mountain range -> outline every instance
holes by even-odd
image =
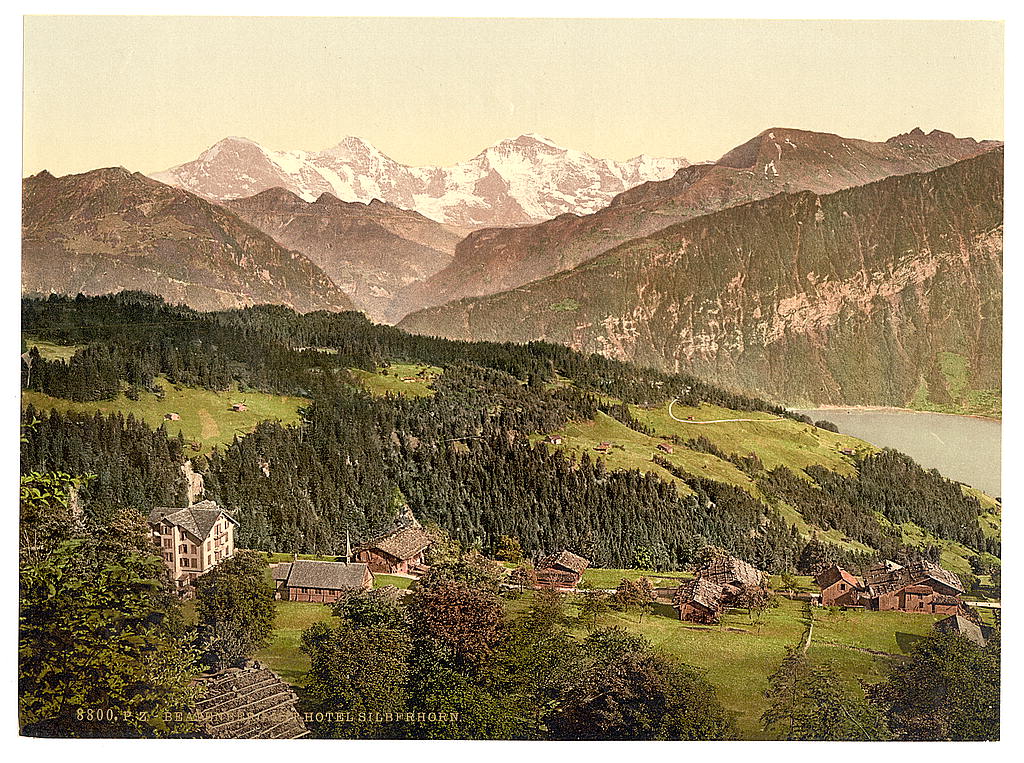
[[[992,149],[998,143],[954,136],[938,130],[925,134],[920,128],[878,143],[788,128],[771,128],[725,154],[717,162],[688,166],[664,181],[645,183],[617,196],[607,207],[587,216],[565,214],[534,226],[476,231],[459,244],[451,264],[425,281],[411,284],[398,297],[402,309],[413,311],[463,298],[508,290],[573,267],[628,240],[646,235],[695,217],[781,193],[805,190],[823,194],[901,174],[932,170]]]
[[[428,277],[449,263],[462,236],[460,232],[421,215],[375,199],[367,203],[341,201],[329,193],[324,193],[315,201],[309,203],[287,189],[275,188],[250,197],[222,202],[223,206],[289,249],[301,251],[327,275],[368,316],[379,321],[390,321],[393,300],[402,287]]]
[[[810,191],[786,193],[704,215],[627,242],[573,268],[500,294],[464,299],[408,316],[398,326],[412,332],[457,339],[516,341],[546,340],[666,370],[684,370],[726,385],[787,402],[903,405],[932,402],[971,405],[999,395],[1001,358],[1003,150],[989,147],[983,154],[929,172],[901,175],[827,194]],[[753,166],[763,178],[763,141],[733,153],[733,164]],[[630,195],[652,199],[650,187]],[[786,165],[773,153],[781,177]]]
[[[300,311],[354,309],[351,301],[326,275],[303,254],[285,248],[223,207],[123,168],[107,168],[58,178],[44,171],[23,180],[22,241],[22,293],[54,293],[95,295],[126,290],[153,292],[171,303],[184,303],[201,310],[214,310],[263,303],[286,304]]]
[[[204,310],[274,302],[302,311],[355,309],[414,332],[464,339],[547,340],[668,370],[689,370],[731,387],[791,403],[949,404],[978,412],[999,395],[1002,226],[1002,144],[916,129],[879,143],[787,128],[770,128],[712,162],[691,166],[680,160],[639,161],[632,170],[555,146],[539,136],[523,136],[488,149],[458,171],[441,169],[431,210],[449,224],[405,206],[424,201],[403,182],[430,168],[402,168],[364,142],[352,138],[321,154],[269,152],[250,141],[228,139],[166,178],[221,199],[216,202],[121,167],[56,178],[44,171],[23,181],[23,292],[100,294],[125,289],[143,290]],[[537,224],[469,230],[488,214],[497,219],[519,221],[573,207]],[[473,203],[447,205],[476,176]],[[337,188],[366,199],[341,200]],[[643,173],[672,176],[640,183]],[[320,172],[334,156],[334,174]],[[558,177],[570,184],[552,191]],[[401,204],[378,198],[391,193]],[[582,162],[576,175],[565,167]]]
[[[408,210],[416,211],[438,222],[470,229],[488,226],[505,226],[535,223],[567,212],[585,214],[602,209],[618,194],[645,181],[667,178],[689,163],[680,158],[660,158],[641,155],[624,162],[593,157],[582,151],[564,148],[537,134],[528,134],[494,144],[469,160],[451,167],[411,167],[398,163],[361,138],[347,137],[332,148],[321,151],[273,151],[245,138],[230,137],[222,140],[191,161],[151,175],[155,179],[215,201],[248,197],[277,186],[311,202],[327,192],[342,200],[368,202],[377,199]]]

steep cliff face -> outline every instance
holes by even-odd
[[[461,235],[456,231],[416,213],[376,200],[369,203],[344,202],[325,192],[315,202],[308,202],[288,190],[275,188],[250,197],[223,202],[225,207],[287,248],[300,251],[324,271],[352,300],[355,305],[376,320],[389,320],[396,293],[409,283],[428,277],[449,263]]]
[[[172,303],[182,303],[204,311],[267,303],[285,304],[299,311],[352,309],[352,303],[322,271],[301,254],[286,249],[227,210],[192,195],[119,167],[57,178],[44,171],[23,181],[22,245],[22,292],[96,295],[124,290],[140,290],[157,294]]]
[[[422,283],[414,283],[402,292],[400,300],[412,310],[470,296],[481,296],[507,290],[573,267],[624,242],[693,218],[778,194],[806,190],[824,194],[901,174],[928,171],[989,151],[999,144],[957,137],[937,130],[927,134],[917,130],[878,143],[788,128],[771,128],[727,153],[718,162],[684,167],[667,180],[645,183],[616,196],[608,207],[588,216],[566,214],[538,225],[507,229],[485,229],[473,233],[459,245],[452,263]]]
[[[459,301],[408,316],[399,326],[410,331],[454,338],[523,341],[543,339],[668,370],[683,370],[785,403],[905,404],[924,400],[968,403],[1000,389],[1003,151],[998,149],[928,173],[904,175],[825,195],[808,192],[785,194],[693,219],[623,245],[567,271],[497,295]]]

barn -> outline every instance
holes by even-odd
[[[275,598],[290,601],[325,603],[334,603],[347,591],[360,590],[370,590],[373,585],[373,577],[367,565],[362,563],[330,562],[298,559],[291,562],[277,564],[270,567],[275,584]]]
[[[723,603],[723,589],[721,585],[703,577],[699,577],[693,580],[687,581],[680,585],[673,598],[673,605],[677,611],[680,620],[706,624],[710,624],[718,622]]]
[[[585,571],[590,565],[589,560],[566,550],[564,550],[556,554],[549,555],[538,562],[536,569],[537,582],[535,584],[537,588],[546,588],[558,590],[568,590],[576,588],[579,584]]]

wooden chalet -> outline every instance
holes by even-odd
[[[964,586],[956,575],[926,560],[919,560],[904,567],[889,562],[873,567],[864,574],[864,583],[868,609],[882,611],[896,610],[910,612],[923,612],[933,614],[953,614],[960,608]]]
[[[244,412],[248,410],[248,406],[244,403],[235,403],[231,405],[230,410],[234,412]]]
[[[278,676],[261,663],[251,660],[245,666],[200,675],[195,681],[203,690],[203,695],[193,708],[199,726],[198,737],[216,739],[294,739],[306,736],[308,732],[296,707],[298,699],[293,690]]]
[[[664,442],[658,443],[657,449],[667,454],[673,454],[673,447],[670,443]]]
[[[537,581],[534,587],[558,590],[566,590],[575,589],[579,584],[585,571],[590,565],[589,560],[563,549],[560,553],[550,555],[540,560],[537,565],[536,570]]]
[[[545,438],[545,442],[549,444],[556,445],[561,445],[564,439],[559,435],[550,435]]]
[[[371,572],[386,574],[410,574],[423,568],[425,552],[432,542],[429,536],[418,523],[403,525],[372,541],[357,548],[355,556],[357,561],[367,564]]]
[[[745,561],[724,553],[720,553],[713,556],[697,573],[698,577],[705,578],[722,586],[726,600],[733,598],[748,588],[753,588],[762,586],[768,575]]]
[[[905,567],[887,560],[866,571],[862,580],[837,567],[826,569],[815,578],[821,592],[823,606],[861,607],[875,611],[898,611],[934,614],[954,614],[960,609],[964,586],[956,575],[926,560],[918,560]]]
[[[865,607],[865,602],[861,598],[863,587],[862,581],[858,578],[840,567],[834,565],[815,576],[815,581],[821,591],[821,606]]]
[[[173,421],[177,421],[181,419],[180,413],[173,412],[169,412],[164,415],[165,420]]]
[[[366,563],[354,563],[305,560],[294,560],[289,562],[272,565],[271,571],[275,584],[275,598],[280,600],[322,603],[334,603],[345,593],[354,590],[370,590],[373,585],[373,577]]]
[[[602,442],[595,446],[594,450],[600,453],[607,453],[611,447],[611,443],[607,442]]]
[[[704,577],[699,577],[693,580],[687,581],[680,585],[673,598],[673,604],[679,615],[680,620],[705,624],[709,624],[718,622],[723,604],[724,597],[722,585]]]
[[[994,630],[992,627],[973,620],[959,612],[936,622],[933,626],[934,630],[943,633],[960,635],[972,641],[980,647],[985,647]]]

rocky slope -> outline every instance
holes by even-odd
[[[512,229],[484,229],[471,234],[459,245],[452,263],[423,283],[413,284],[401,295],[401,302],[415,309],[437,305],[464,297],[485,295],[507,290],[573,267],[632,238],[646,235],[691,218],[780,193],[807,190],[823,194],[905,173],[929,171],[984,152],[999,145],[936,131],[926,134],[918,129],[879,143],[787,128],[771,128],[724,155],[716,163],[687,166],[665,181],[645,183],[617,196],[608,207],[585,217],[567,214],[537,225]]]
[[[300,251],[325,272],[352,300],[355,305],[375,320],[385,321],[391,318],[392,303],[397,292],[409,283],[427,278],[449,263],[461,235],[456,231],[416,213],[376,200],[369,203],[343,202],[326,192],[313,202],[308,202],[288,190],[276,187],[251,197],[222,202],[225,207],[287,248]]]
[[[582,151],[564,148],[541,136],[531,134],[500,142],[467,161],[451,167],[411,167],[398,163],[361,138],[349,137],[326,151],[273,151],[245,138],[226,138],[201,154],[197,159],[152,175],[156,179],[216,201],[249,196],[274,187],[282,187],[311,202],[325,192],[345,201],[369,202],[376,199],[419,212],[435,221],[470,228],[527,224],[549,219],[565,212],[584,214],[603,208],[618,194],[645,181],[665,179],[687,163],[684,159],[638,156],[626,162],[595,158]]]
[[[809,191],[779,195],[690,220],[618,247],[572,269],[501,294],[455,302],[408,316],[399,326],[410,331],[453,338],[524,341],[541,339],[665,369],[686,371],[769,398],[787,402],[903,405],[920,398],[941,402],[973,394],[997,394],[1000,387],[1003,181],[1003,149],[997,149],[928,173],[902,175],[823,196]],[[950,376],[950,359],[960,372]]]
[[[265,303],[285,304],[300,311],[353,309],[351,301],[319,268],[298,252],[290,251],[228,211],[194,195],[121,168],[108,168],[57,178],[45,171],[23,180],[22,241],[22,293],[55,293],[95,295],[123,290],[143,290],[203,311]]]

